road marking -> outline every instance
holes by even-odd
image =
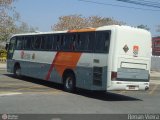
[[[23,93],[13,92],[15,93],[0,93],[0,97],[3,96],[8,96],[19,95]]]
[[[158,85],[157,83],[149,93],[150,95],[153,94],[158,87]]]
[[[33,86],[29,87],[27,87],[16,89],[15,91],[28,90],[33,90],[37,88],[42,88],[43,90],[43,88],[39,86],[40,87],[35,86],[31,87]]]

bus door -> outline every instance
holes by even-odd
[[[10,41],[8,49],[7,58],[9,60],[11,60],[13,57],[14,52],[16,43],[16,37],[13,37]]]

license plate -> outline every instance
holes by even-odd
[[[131,86],[127,86],[127,90],[139,90],[139,87],[138,86],[134,86],[130,85]]]
[[[131,90],[133,90],[137,87],[133,86],[129,86],[130,91]]]

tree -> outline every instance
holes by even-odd
[[[3,9],[9,7],[11,5],[12,5],[13,2],[15,2],[15,0],[0,0],[0,9]]]
[[[15,10],[13,6],[12,5],[14,1],[15,3],[15,0],[0,0],[0,41],[3,41],[7,40],[7,39],[10,35],[12,32],[13,34],[16,28],[15,21],[19,19],[19,15]],[[9,13],[10,11],[10,15]]]
[[[13,3],[17,0],[0,0],[0,42],[6,41],[12,34],[18,33],[33,32],[39,28],[35,28],[30,26],[26,23],[24,22],[20,22],[20,17],[19,13],[15,11],[15,6],[14,8]]]
[[[115,18],[109,18],[97,16],[91,16],[87,19],[88,21],[88,27],[91,27],[89,26],[96,28],[101,26],[110,25],[121,25],[126,23],[119,21],[113,19]]]
[[[114,25],[112,24],[116,25],[115,24],[117,25],[126,24],[120,21],[114,20],[113,18],[109,18],[96,16],[84,17],[82,15],[78,15],[76,14],[74,15],[63,16],[59,17],[59,21],[57,23],[52,26],[52,30],[60,31],[61,30],[65,30],[80,29],[90,27],[98,27],[106,25]]]
[[[140,24],[142,25],[138,25],[137,28],[139,28],[144,29],[149,31],[151,29],[146,25]]]
[[[80,15],[71,15],[69,16],[65,16],[59,17],[59,19],[58,23],[53,26],[52,29],[55,30],[60,31],[60,30],[75,29],[80,29],[85,26],[86,27],[87,26],[87,22],[86,18],[85,18]]]
[[[39,28],[30,26],[25,22],[20,22],[22,23],[18,26],[16,28],[15,32],[18,33],[23,33],[36,32],[36,30],[39,30],[37,29]]]

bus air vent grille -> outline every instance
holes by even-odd
[[[102,67],[93,67],[93,85],[102,86],[102,71],[103,71]]]

